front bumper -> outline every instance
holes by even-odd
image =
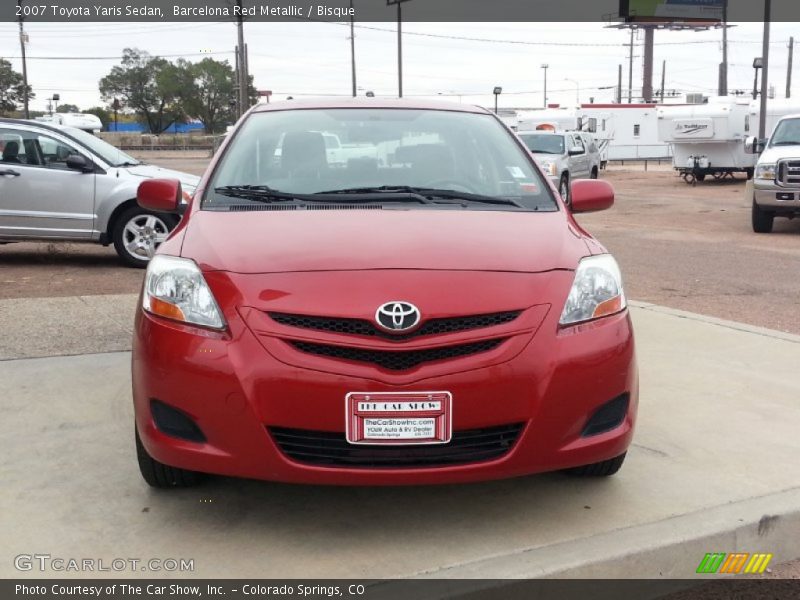
[[[800,189],[793,187],[786,187],[777,185],[773,183],[757,181],[754,185],[754,195],[756,204],[763,209],[780,213],[800,213]]]
[[[230,331],[224,334],[206,332],[153,317],[138,310],[133,351],[133,393],[137,426],[147,452],[160,462],[185,469],[231,476],[298,483],[357,485],[439,484],[504,478],[583,465],[609,459],[625,452],[631,441],[638,402],[638,383],[630,318],[627,312],[564,330],[558,330],[556,311],[550,310],[535,333],[531,332],[515,346],[505,346],[484,354],[445,361],[450,371],[443,374],[441,366],[419,367],[402,382],[367,371],[337,372],[339,360],[296,353],[277,339],[265,344],[237,314],[228,315]],[[342,433],[345,429],[345,395],[354,391],[415,391],[446,390],[453,394],[453,430],[457,432],[519,424],[522,428],[511,449],[492,460],[427,467],[384,467],[322,466],[288,458],[269,431],[293,429]],[[150,407],[155,399],[187,414],[205,434],[206,442],[198,443],[169,436],[155,426]],[[596,409],[622,394],[630,394],[627,410],[621,424],[610,431],[588,436],[581,434]]]

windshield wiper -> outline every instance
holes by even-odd
[[[403,193],[415,194],[424,198],[429,202],[435,199],[450,199],[468,202],[498,205],[514,206],[520,208],[524,207],[510,199],[494,197],[448,189],[427,188],[408,186],[382,186],[376,187],[348,188],[328,191],[319,193],[325,195],[333,195],[337,194],[346,195]]]
[[[237,185],[235,186],[224,186],[215,188],[215,192],[222,195],[262,202],[272,202],[297,201],[307,203],[345,203],[349,204],[358,203],[389,203],[402,203],[415,202],[425,204],[430,204],[430,200],[417,193],[401,189],[384,191],[373,188],[368,188],[351,192],[323,192],[311,194],[298,194],[277,190],[264,185]],[[352,197],[356,194],[360,197]]]
[[[773,142],[772,146],[781,146],[796,145],[800,145],[800,141],[779,141],[774,143]]]
[[[138,166],[144,163],[140,162],[125,161],[125,162],[117,164],[116,166],[119,167],[125,167]]]

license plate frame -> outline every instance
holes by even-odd
[[[346,439],[349,444],[358,445],[381,446],[386,445],[397,446],[446,444],[452,440],[452,393],[445,391],[427,391],[423,392],[351,392],[346,394],[345,403]],[[393,428],[410,428],[417,428],[416,434],[410,434],[405,437],[393,435]],[[424,434],[427,428],[431,428],[431,435]],[[371,421],[385,421],[382,425]]]

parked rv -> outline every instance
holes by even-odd
[[[42,116],[35,119],[36,121],[78,129],[92,133],[97,133],[102,131],[102,123],[96,115],[84,113],[57,113],[55,114]]]

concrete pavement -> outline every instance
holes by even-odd
[[[474,485],[418,488],[326,488],[219,479],[193,490],[152,491],[140,480],[134,457],[128,352],[0,361],[0,471],[3,483],[0,506],[0,576],[81,576],[73,573],[20,573],[13,568],[14,555],[44,553],[63,558],[194,558],[194,577],[529,577],[533,576],[610,577],[691,577],[706,552],[773,552],[775,564],[800,557],[800,402],[800,337],[639,303],[632,310],[636,328],[641,376],[640,418],[635,443],[620,474],[607,480],[577,480],[554,474]],[[129,329],[122,338],[106,343],[126,345]],[[65,341],[61,346],[72,353],[77,347]],[[120,307],[126,300],[106,300]]]

